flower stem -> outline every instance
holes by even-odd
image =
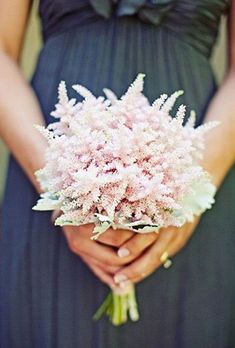
[[[113,299],[112,292],[110,292],[107,296],[104,301],[93,316],[93,319],[96,321],[100,319],[104,313],[105,313],[112,308],[112,303]]]
[[[131,321],[137,321],[139,318],[138,308],[136,298],[135,291],[135,287],[132,285],[126,294],[118,294],[114,292],[110,292],[95,314],[94,313],[93,319],[97,321],[104,315],[108,316],[113,325],[118,326],[124,324],[128,319],[128,315]]]
[[[133,286],[131,290],[128,294],[128,301],[129,315],[131,320],[133,321],[137,321],[139,320],[139,316],[137,303],[135,293],[135,287]]]

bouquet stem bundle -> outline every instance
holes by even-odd
[[[131,284],[127,292],[123,294],[112,291],[110,292],[93,317],[94,320],[98,320],[104,315],[108,316],[110,320],[114,326],[118,326],[123,324],[127,321],[129,317],[134,322],[139,319],[139,315],[135,292],[135,288],[133,284]]]

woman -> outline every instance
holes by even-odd
[[[10,160],[3,210],[3,230],[1,242],[0,293],[0,345],[4,348],[105,347],[191,348],[230,348],[235,346],[235,203],[234,165],[235,150],[235,0],[170,0],[148,1],[40,0],[40,9],[44,42],[30,87],[26,82],[18,66],[18,59],[30,7],[30,0],[2,0],[0,18],[0,133],[13,155]],[[44,165],[43,155],[46,145],[40,134],[34,130],[32,125],[52,122],[50,115],[56,101],[58,82],[63,79],[69,86],[78,82],[87,87],[98,96],[104,87],[112,88],[118,95],[122,94],[139,71],[146,74],[146,93],[151,101],[163,92],[170,93],[178,89],[185,89],[184,103],[197,111],[197,123],[216,119],[221,121],[221,125],[207,135],[205,155],[202,165],[209,171],[218,190],[216,203],[211,211],[205,214],[193,224],[186,224],[181,229],[171,228],[163,230],[159,234],[133,235],[129,230],[114,234],[111,229],[100,238],[99,243],[90,240],[92,226],[74,227],[54,228],[49,213],[32,212],[32,207],[36,202],[40,188],[34,177],[34,172]],[[126,286],[130,280],[138,284],[141,320],[136,324],[129,323],[120,328],[114,328],[105,318],[95,324],[91,318],[110,287]],[[229,15],[229,69],[222,86],[217,90],[209,60],[216,38],[219,21],[222,14]],[[172,267],[167,270],[162,267],[162,255],[175,256]]]

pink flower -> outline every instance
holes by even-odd
[[[102,223],[100,215],[109,219],[108,223],[115,227],[122,225],[132,228],[130,224],[151,225],[159,228],[171,225],[179,226],[184,220],[186,212],[182,202],[186,196],[192,194],[194,185],[199,182],[210,183],[209,177],[198,164],[198,160],[202,157],[204,145],[204,134],[216,124],[212,123],[194,128],[193,113],[184,127],[183,125],[186,109],[184,105],[179,106],[175,119],[170,116],[171,110],[177,98],[181,95],[183,91],[175,92],[169,98],[164,94],[151,105],[142,92],[143,88],[143,74],[140,74],[129,88],[125,95],[118,100],[112,91],[105,90],[108,99],[93,96],[86,88],[78,85],[72,87],[85,98],[83,102],[76,103],[75,99],[68,100],[65,83],[61,82],[59,89],[59,101],[52,114],[58,121],[41,130],[48,140],[48,148],[46,154],[46,166],[38,172],[38,178],[42,186],[51,196],[56,198],[61,209],[64,213],[56,222],[60,224],[71,223],[77,225],[91,222]],[[41,208],[44,200],[40,200]],[[214,200],[210,196],[211,204]]]

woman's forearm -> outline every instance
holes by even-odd
[[[210,104],[204,122],[216,120],[220,121],[220,125],[206,134],[206,143],[205,154],[203,162],[203,166],[212,176],[214,182],[217,187],[220,185],[227,173],[234,163],[235,157],[235,72],[231,70]]]
[[[0,135],[31,181],[39,193],[40,189],[39,185],[35,179],[34,172],[44,165],[44,155],[46,146],[46,142],[42,135],[32,126],[35,124],[43,124],[43,118],[37,100],[32,90],[22,75],[20,70],[17,65],[4,51],[0,51]]]

